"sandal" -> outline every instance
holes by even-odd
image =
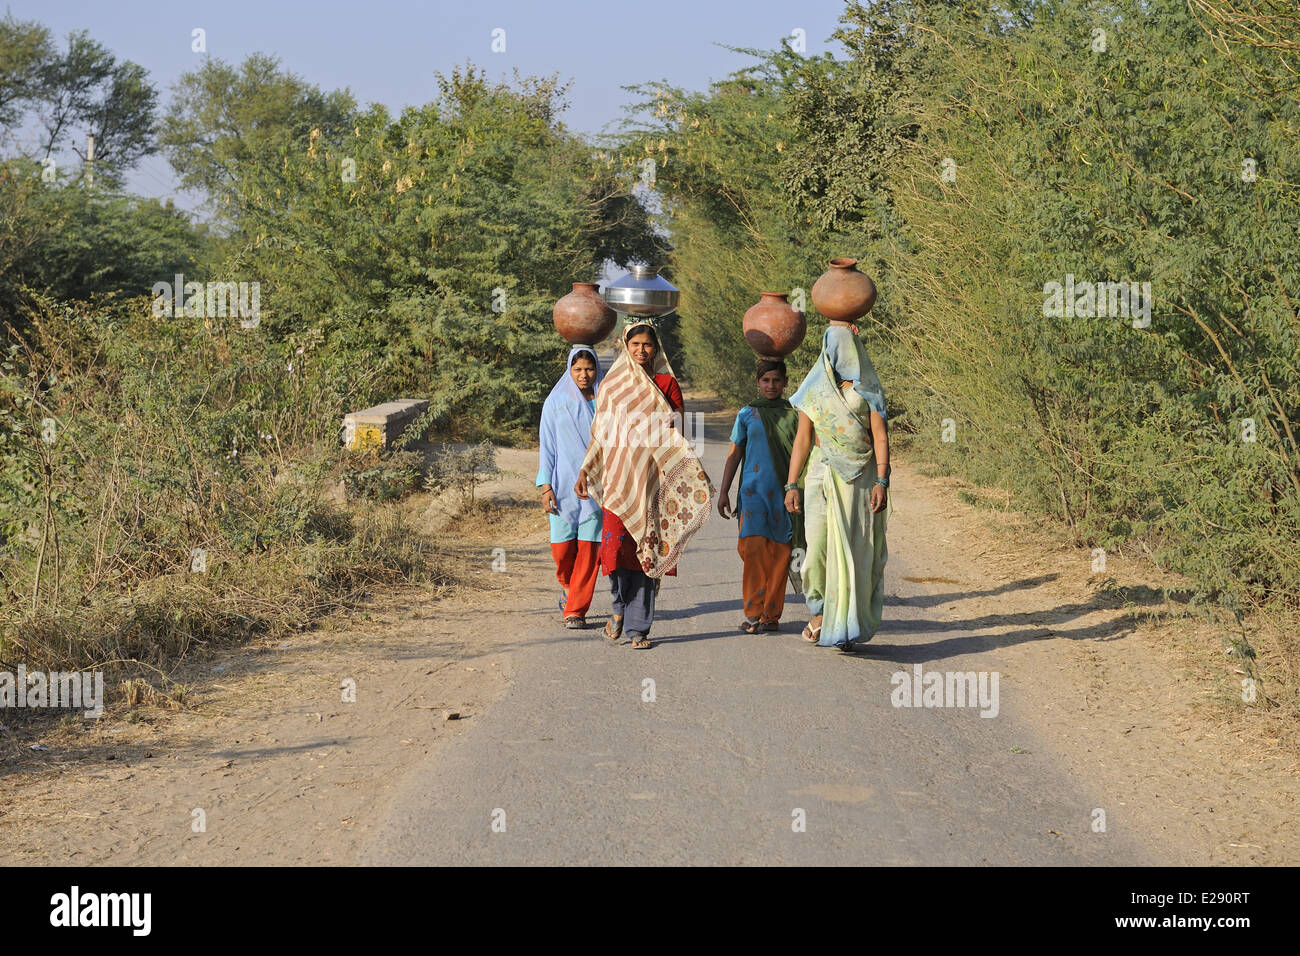
[[[632,642],[631,647],[635,649],[647,649],[653,646],[647,634],[637,634],[633,631],[632,633],[636,634],[636,638]]]
[[[582,629],[586,627],[586,622],[584,617],[577,615],[565,616],[564,622],[566,629]]]
[[[807,642],[813,644],[817,644],[820,639],[820,632],[823,626],[819,625],[815,628],[811,628],[809,625],[805,625],[802,634],[803,639]]]
[[[613,622],[612,618],[604,625],[604,638],[615,644],[621,643],[622,637],[622,625],[620,621],[617,630],[611,632],[610,626]]]
[[[762,622],[762,630],[770,632],[775,632],[780,630],[780,620],[772,620],[768,621]]]
[[[839,645],[839,650],[845,654],[852,654],[856,653],[857,647],[855,642],[847,639],[844,644]]]
[[[739,624],[740,629],[746,633],[752,634],[757,633],[760,629],[761,621],[757,618],[747,618]]]

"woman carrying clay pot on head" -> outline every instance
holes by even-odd
[[[807,553],[801,574],[811,619],[802,634],[806,641],[852,653],[857,642],[871,640],[880,624],[883,611],[883,569],[887,558],[886,531],[890,465],[885,396],[879,378],[853,324],[833,317],[823,337],[821,353],[790,403],[801,413],[786,480],[786,507],[793,513],[804,512]],[[834,311],[818,302],[814,286],[814,302],[828,318]],[[797,484],[806,462],[807,470],[802,494]],[[876,294],[872,285],[868,305],[857,312],[864,315]]]
[[[789,379],[784,359],[763,356],[756,364],[757,398],[739,411],[730,438],[731,443],[718,498],[718,513],[725,519],[732,517],[729,495],[734,475],[741,474],[735,509],[739,522],[738,550],[743,562],[742,591],[745,616],[739,627],[747,633],[779,630],[793,550],[801,554],[805,548],[802,516],[786,510],[783,490],[800,415],[782,395]]]
[[[583,628],[598,575],[597,555],[603,522],[603,512],[593,501],[580,499],[571,488],[588,448],[597,390],[602,377],[595,352],[588,346],[577,346],[570,351],[565,374],[556,383],[543,406],[539,431],[539,469],[536,481],[550,526],[550,541],[562,595],[559,602],[566,628]]]
[[[573,490],[581,498],[596,497],[606,513],[599,555],[602,571],[610,577],[613,611],[604,636],[617,644],[626,630],[634,648],[648,649],[658,582],[663,575],[673,575],[685,545],[708,516],[714,495],[712,486],[682,430],[682,393],[652,324],[642,323],[630,326],[622,335],[620,352],[603,381],[597,400],[591,443]]]

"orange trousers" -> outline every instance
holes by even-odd
[[[574,616],[584,617],[591,605],[599,569],[598,560],[599,542],[576,540],[551,544],[557,571],[557,580],[567,593],[567,600],[563,613],[566,618]]]
[[[738,538],[738,550],[743,562],[742,588],[745,618],[766,621],[779,621],[784,608],[791,548],[791,544],[777,542],[762,536],[751,536]]]

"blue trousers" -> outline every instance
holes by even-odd
[[[628,636],[639,635],[648,635],[653,622],[655,595],[655,581],[639,570],[615,569],[609,574],[612,602],[612,615],[623,617],[623,629]]]

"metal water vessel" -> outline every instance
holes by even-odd
[[[657,274],[658,270],[647,265],[633,264],[629,272],[605,287],[602,297],[609,307],[622,314],[646,318],[660,317],[672,313],[677,307],[680,295],[679,290]]]

